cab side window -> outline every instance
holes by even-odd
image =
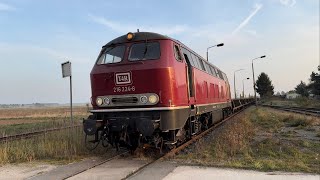
[[[198,57],[195,56],[195,55],[191,53],[191,56],[194,62],[196,68],[201,69],[200,63]]]
[[[182,59],[179,47],[176,45],[174,45],[174,51],[176,60],[177,60],[181,62],[182,62]]]
[[[201,58],[197,57],[199,61],[200,67],[201,70],[206,71],[204,66],[203,61]]]
[[[191,53],[187,50],[183,48],[182,49],[182,50],[184,57],[187,63],[188,61],[191,65],[192,66],[194,67],[195,66],[192,58],[191,57]]]

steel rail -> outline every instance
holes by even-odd
[[[176,148],[171,150],[167,153],[147,163],[140,167],[136,170],[129,174],[125,177],[122,179],[127,179],[137,174],[150,165],[161,160],[163,160],[169,158],[173,156],[179,152],[203,137],[224,123],[243,111],[247,106],[251,104],[252,103],[247,103],[242,105],[242,109],[241,109],[218,123],[215,124],[208,129],[192,137],[192,138]],[[67,179],[71,177],[73,177],[91,169],[101,165],[117,158],[129,153],[129,151],[125,151],[110,158],[99,162],[85,169],[76,172],[68,176],[63,178],[63,179]]]
[[[147,163],[140,167],[136,170],[129,174],[125,177],[122,179],[127,179],[137,174],[150,165],[161,160],[163,160],[171,157],[190,145],[203,137],[215,129],[222,124],[229,120],[233,117],[240,113],[243,109],[251,103],[246,103],[241,110],[231,115],[225,119],[215,124],[205,131],[198,134],[194,136],[189,140],[176,148],[161,156]],[[125,151],[112,157],[105,160],[103,160],[85,169],[80,170],[74,173],[63,178],[63,179],[67,179],[71,177],[73,177],[91,169],[101,165],[117,158],[129,153],[129,151]]]
[[[174,157],[177,154],[189,146],[193,144],[202,138],[207,135],[215,129],[226,122],[242,112],[246,107],[252,103],[253,102],[251,102],[244,105],[243,104],[243,108],[231,115],[219,122],[215,124],[208,129],[194,136],[190,139],[184,143],[172,150],[158,158],[152,161],[147,163],[131,173],[122,179],[123,180],[127,179],[136,175],[142,171],[144,169],[150,165],[155,163],[156,162]]]
[[[125,151],[125,152],[120,153],[112,157],[97,163],[90,167],[79,171],[75,173],[73,173],[73,174],[63,178],[63,180],[73,177],[84,172],[96,167],[101,165],[107,162],[122,156],[129,153],[129,151]]]
[[[36,131],[25,133],[18,134],[6,136],[0,137],[0,142],[6,142],[15,140],[31,138],[32,137],[38,136],[45,133],[57,131],[62,130],[73,128],[80,127],[83,125],[81,124],[77,125],[71,126],[56,128],[46,129],[44,130]]]
[[[312,116],[320,117],[320,109],[312,108],[306,108],[294,107],[282,106],[266,105],[262,105],[260,106],[272,108],[274,109],[281,110],[285,111],[290,112],[301,114]]]

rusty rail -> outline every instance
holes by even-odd
[[[47,129],[39,131],[35,131],[31,132],[18,134],[12,135],[1,137],[0,138],[0,142],[6,142],[21,139],[25,139],[41,135],[42,134],[55,131],[63,130],[72,128],[81,127],[82,125],[81,124],[77,125],[64,127],[56,128]]]
[[[242,112],[245,108],[246,107],[252,103],[254,101],[248,101],[241,104],[241,108],[237,108],[236,112],[220,122],[215,124],[208,129],[194,136],[189,140],[176,148],[172,150],[155,160],[148,163],[144,165],[122,179],[127,179],[134,176],[150,165],[161,160],[164,160],[173,157],[187,147],[196,142],[200,139],[207,135],[215,129],[227,121],[231,119]]]
[[[280,110],[291,112],[307,115],[312,116],[320,117],[320,109],[312,108],[306,108],[294,107],[282,106],[266,105],[262,105],[260,106],[267,107]]]

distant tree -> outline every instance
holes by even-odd
[[[310,76],[310,84],[308,85],[308,89],[310,90],[312,94],[317,95],[319,96],[320,94],[320,66],[318,66],[318,69],[319,73],[312,72],[312,74]]]
[[[277,91],[276,96],[281,96],[281,94],[282,93],[278,92]]]
[[[296,93],[296,91],[295,90],[291,90],[287,92],[287,94]]]
[[[266,73],[262,72],[258,77],[257,81],[256,82],[256,90],[260,95],[261,97],[272,96],[274,93],[274,88],[270,79]]]
[[[285,96],[287,94],[283,91],[281,91],[281,96]]]
[[[307,97],[309,96],[309,92],[306,84],[302,81],[301,80],[300,84],[298,84],[295,88],[296,93],[300,94],[302,96]]]

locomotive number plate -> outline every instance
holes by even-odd
[[[131,92],[135,91],[135,86],[123,86],[121,87],[113,87],[113,91],[116,92]]]

